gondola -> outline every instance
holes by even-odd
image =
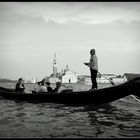
[[[68,91],[57,93],[17,93],[13,90],[15,89],[10,89],[2,87],[0,87],[0,97],[4,99],[14,100],[32,102],[44,102],[51,103],[70,104],[100,104],[109,103],[116,100],[120,99],[132,94],[138,96],[139,98],[140,94],[140,77],[139,77],[127,82],[126,82],[122,84],[111,87],[103,88],[94,90],[84,91],[75,91],[77,92]]]

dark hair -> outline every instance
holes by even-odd
[[[40,81],[40,84],[42,85],[46,84],[42,81]]]
[[[42,84],[40,83],[42,82],[37,82],[38,85]]]
[[[50,85],[50,82],[46,82],[47,85]]]
[[[19,78],[19,81],[23,80],[23,78]]]
[[[95,49],[91,49],[90,52],[92,52],[92,50],[95,54]]]

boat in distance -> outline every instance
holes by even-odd
[[[93,90],[85,91],[77,91],[73,92],[68,91],[57,93],[17,93],[13,90],[15,89],[10,89],[2,87],[0,87],[0,97],[4,99],[23,101],[32,102],[42,102],[51,103],[70,104],[100,104],[109,103],[116,100],[120,99],[132,94],[137,96],[140,97],[140,77],[134,79],[119,85],[114,86],[110,87]]]

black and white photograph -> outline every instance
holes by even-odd
[[[0,2],[0,138],[76,138],[140,138],[140,65],[139,61],[140,55],[140,2],[48,2],[17,2]]]

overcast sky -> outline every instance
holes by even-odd
[[[76,72],[80,75],[85,74],[90,75],[89,69],[82,62],[88,62],[90,57],[90,49],[95,48],[99,64],[99,72],[117,74],[123,75],[125,73],[140,73],[140,61],[139,63],[140,55],[140,2],[10,2],[0,2],[0,77],[3,78],[17,79],[22,76],[25,79],[32,79],[34,76],[40,79],[53,73],[52,65],[55,52],[56,53],[58,72],[60,72],[68,64],[70,70]]]

